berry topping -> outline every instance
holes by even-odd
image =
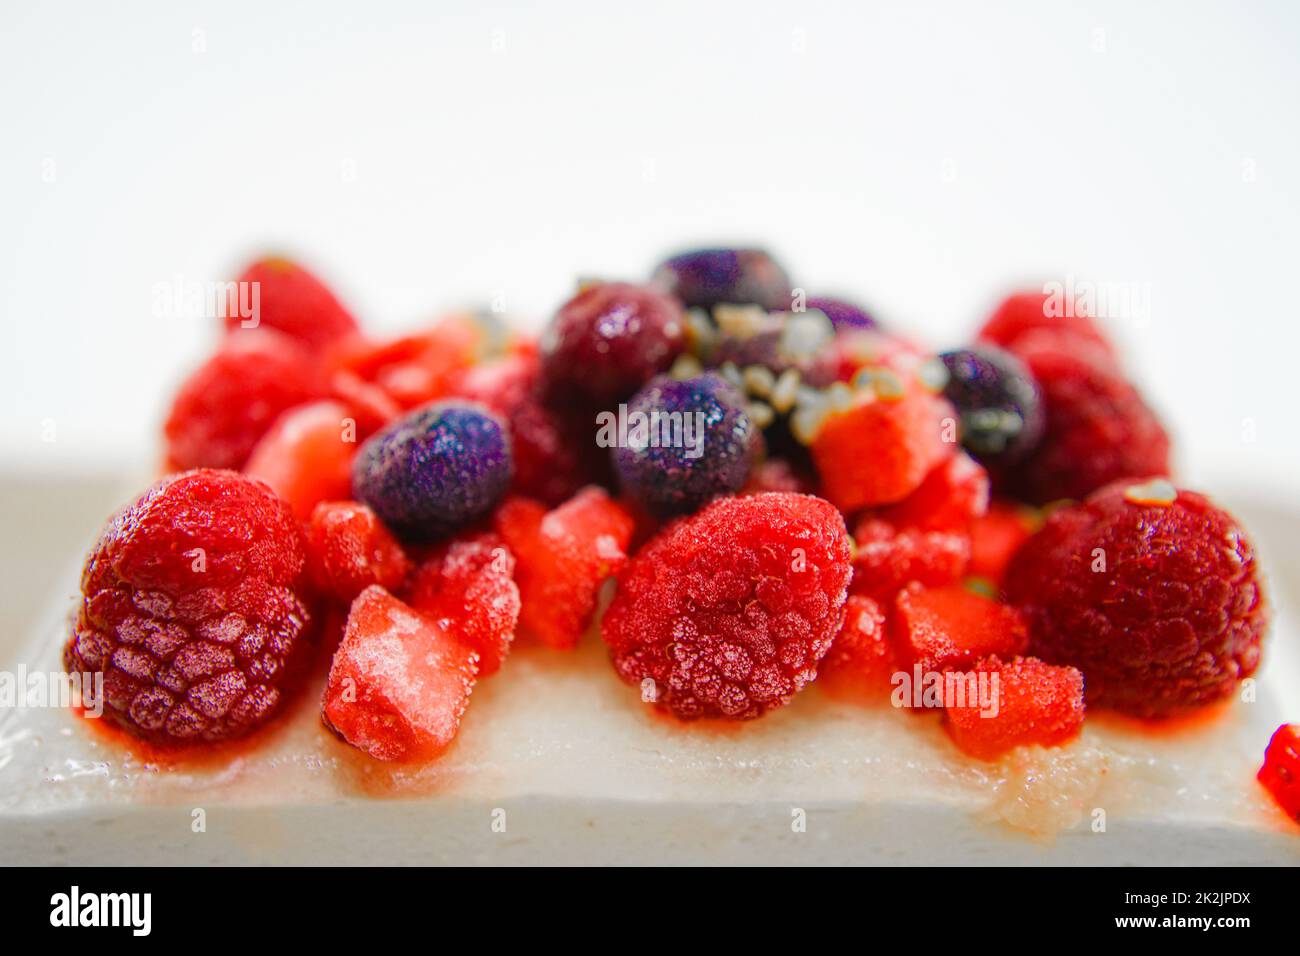
[[[1293,820],[1300,822],[1300,725],[1284,724],[1278,728],[1272,737],[1266,751],[1264,762],[1258,774],[1258,779],[1285,813]]]
[[[948,373],[943,393],[958,411],[962,445],[976,457],[987,464],[1012,462],[1032,448],[1041,434],[1043,422],[1037,385],[1023,363],[1013,355],[995,347],[986,345],[946,352],[939,356]]]
[[[643,698],[683,719],[711,716],[749,720],[785,703],[816,676],[817,666],[840,629],[850,569],[850,544],[841,515],[828,502],[810,496],[771,493],[718,499],[694,515],[675,522],[648,543],[619,575],[615,596],[605,616],[601,630],[621,679],[640,688]]]
[[[914,528],[924,531],[969,531],[973,520],[987,512],[989,499],[989,479],[984,469],[967,455],[958,453],[932,469],[920,486],[906,498],[881,512],[883,518],[901,528]]]
[[[288,503],[300,519],[308,519],[318,502],[348,498],[351,493],[351,464],[357,448],[357,423],[350,410],[338,402],[326,400],[298,406],[285,412],[255,446],[243,470],[249,476],[263,481]]]
[[[814,297],[806,300],[806,309],[820,311],[827,316],[836,331],[851,329],[863,329],[868,330],[877,328],[878,322],[864,309],[848,301],[829,297]]]
[[[967,691],[962,706],[950,706],[945,711],[945,725],[952,739],[962,751],[978,759],[993,760],[1015,747],[1027,745],[1056,746],[1073,738],[1081,728],[1084,716],[1083,677],[1075,668],[1050,665],[1031,657],[1018,657],[1004,663],[995,655],[975,665],[975,670],[965,675]],[[981,700],[978,687],[981,680],[985,682],[987,700]]]
[[[410,567],[406,553],[369,507],[352,501],[323,501],[315,506],[311,514],[307,532],[307,552],[308,568],[313,585],[321,594],[348,604],[367,587],[376,583],[391,591],[399,589],[406,579]]]
[[[713,310],[718,329],[703,356],[711,367],[733,366],[742,373],[741,384],[760,398],[769,401],[780,412],[787,412],[795,397],[794,390],[800,383],[819,388],[829,385],[836,377],[838,356],[834,346],[834,329],[821,312],[768,312],[756,306],[738,306],[726,305]],[[782,387],[790,392],[784,402],[781,397]]]
[[[521,598],[520,625],[545,645],[559,649],[574,649],[594,617],[601,585],[623,566],[634,526],[633,516],[598,487],[588,487],[559,507],[548,512],[542,504],[525,498],[512,498],[503,503],[495,515],[495,526],[517,559],[516,578]]]
[[[138,736],[160,743],[216,741],[240,736],[265,722],[278,708],[303,658],[308,639],[308,614],[298,592],[304,564],[303,541],[292,513],[265,485],[229,471],[197,470],[164,479],[111,519],[88,558],[81,578],[82,602],[63,658],[68,672],[103,673],[104,715]]]
[[[908,668],[919,667],[923,673],[961,669],[990,654],[1013,655],[1023,653],[1028,643],[1028,633],[1024,622],[1015,609],[958,586],[925,588],[912,584],[896,595],[890,622],[893,640],[902,664]]]
[[[1143,717],[1167,716],[1229,695],[1238,681],[1256,671],[1268,615],[1252,546],[1233,517],[1199,494],[1178,489],[1175,501],[1165,504],[1136,504],[1125,493],[1136,482],[1126,479],[1098,491],[1082,503],[1052,512],[1042,529],[1019,550],[1006,571],[1007,597],[1024,612],[1032,635],[1031,652],[1047,661],[1079,667],[1087,679],[1089,700]]]
[[[1042,347],[1050,343],[1063,350],[1077,352],[1081,350],[1091,357],[1109,361],[1115,358],[1114,347],[1079,302],[1068,302],[1063,297],[1037,291],[1015,293],[1002,302],[978,333],[978,340],[1000,346],[1009,351],[1018,353],[1031,341]]]
[[[463,370],[471,366],[488,347],[493,334],[476,313],[458,312],[441,317],[423,331],[389,340],[373,342],[357,336],[339,343],[328,353],[327,359],[332,370],[347,372],[383,391],[393,403],[404,409],[414,408],[450,394],[450,386]]]
[[[411,541],[428,541],[444,536],[488,513],[510,483],[512,462],[506,428],[497,417],[480,405],[461,401],[445,401],[414,410],[366,440],[354,460],[352,472],[353,495],[373,509],[385,523],[400,536]]]
[[[1040,504],[1063,498],[1082,498],[1109,482],[1134,475],[1168,474],[1170,442],[1159,420],[1140,395],[1115,369],[1058,350],[1035,350],[1021,354],[1041,389],[1045,414],[1044,432],[1038,444],[1006,478],[1008,490],[1032,503]]]
[[[230,331],[254,327],[273,329],[290,336],[309,347],[318,348],[357,332],[357,322],[319,279],[300,265],[286,258],[271,257],[254,262],[245,269],[227,296],[225,323]]]
[[[755,304],[767,309],[785,309],[790,307],[791,283],[783,268],[763,249],[747,249],[712,248],[691,251],[671,257],[657,268],[652,281],[677,297],[685,306],[710,308],[720,304]]]
[[[854,536],[856,547],[851,591],[888,603],[902,587],[914,582],[930,587],[959,583],[966,571],[971,553],[970,538],[965,532],[950,530],[922,530],[914,528],[899,528],[883,520],[868,517],[857,525]]]
[[[988,514],[975,518],[971,525],[971,559],[969,569],[970,574],[982,577],[998,585],[1002,582],[1006,566],[1016,552],[1042,524],[1042,518],[1036,510],[1022,505],[999,501],[990,503]]]
[[[747,479],[761,436],[743,409],[743,395],[719,375],[708,373],[684,381],[658,376],[636,394],[626,408],[626,435],[619,435],[619,416],[607,412],[602,414],[607,420],[597,438],[602,445],[613,446],[613,460],[623,488],[654,514],[661,517],[690,513],[712,498],[739,490]]]
[[[285,410],[325,394],[314,360],[298,343],[286,336],[269,330],[242,332],[223,341],[218,351],[185,380],[175,397],[164,427],[169,465],[176,470],[201,467],[220,468],[242,468],[258,440]]]
[[[685,346],[685,323],[681,307],[674,299],[653,288],[623,283],[599,283],[587,286],[560,308],[544,332],[541,343],[542,371],[547,396],[557,401],[602,408],[624,401],[653,376],[667,370]]]
[[[346,742],[378,760],[410,762],[426,761],[440,755],[453,741],[475,682],[478,656],[439,622],[418,613],[376,584],[363,591],[352,604],[343,638],[333,658],[323,700],[322,716],[325,726]]]
[[[509,650],[520,613],[520,592],[513,578],[516,567],[515,558],[498,535],[483,533],[471,537],[456,539],[437,548],[422,562],[412,581],[408,601],[416,610],[438,621],[479,655],[478,676],[485,677],[497,672]]]
[[[878,603],[867,597],[851,595],[846,599],[844,624],[819,667],[818,685],[836,697],[864,703],[886,698],[896,667],[896,657],[887,635],[886,618]]]

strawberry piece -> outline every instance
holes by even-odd
[[[413,579],[407,600],[418,611],[440,622],[480,655],[478,677],[485,677],[497,672],[511,645],[520,611],[520,593],[513,577],[516,567],[515,557],[497,534],[486,533],[451,541],[438,547],[422,562]]]
[[[969,563],[971,546],[969,536],[961,532],[937,530],[899,529],[882,519],[866,518],[855,528],[856,551],[851,593],[872,597],[883,603],[890,603],[897,592],[909,583],[916,582],[928,587],[955,584],[961,581]]]
[[[987,514],[976,517],[971,524],[971,558],[969,573],[986,578],[996,584],[1001,583],[1007,565],[1018,549],[1034,532],[1042,522],[1034,509],[1004,501],[994,501],[990,506]]]
[[[256,323],[257,327],[276,330],[315,350],[357,331],[357,323],[349,312],[317,277],[297,263],[282,257],[269,257],[250,264],[237,279],[239,285],[228,293],[224,320],[228,331],[239,331]],[[245,317],[241,308],[255,302],[257,307],[255,315]],[[256,299],[251,298],[256,283]]]
[[[845,620],[829,651],[819,666],[818,684],[835,697],[865,702],[882,699],[889,691],[892,676],[897,668],[896,657],[887,635],[885,615],[877,601],[863,596],[851,595],[847,598]]]
[[[896,594],[890,622],[893,641],[903,666],[909,669],[919,666],[923,673],[953,670],[966,667],[980,658],[994,654],[1015,655],[1023,652],[1028,644],[1028,630],[1016,609],[957,586],[926,588],[912,585]]]
[[[1075,307],[1079,303],[1058,302],[1043,291],[1027,291],[1010,295],[998,307],[977,334],[977,340],[993,343],[1016,353],[1021,352],[1026,340],[1032,336],[1041,346],[1052,339],[1063,347],[1077,352],[1074,346],[1082,346],[1088,354],[1102,356],[1106,362],[1113,362],[1116,355],[1114,346],[1093,320]]]
[[[395,592],[405,581],[411,565],[401,546],[369,507],[354,501],[321,501],[311,512],[307,533],[308,568],[314,586],[323,594],[347,604],[370,585],[377,584]]]
[[[402,408],[381,388],[347,369],[338,369],[329,376],[329,394],[352,410],[356,418],[359,438],[367,437],[402,414]]]
[[[1300,822],[1300,724],[1283,724],[1273,735],[1266,751],[1264,762],[1258,774],[1258,779],[1285,813],[1293,820]]]
[[[989,476],[983,467],[967,454],[959,452],[932,469],[920,486],[904,500],[884,510],[880,517],[901,528],[915,528],[925,531],[968,531],[973,520],[987,513],[989,501]]]
[[[1005,663],[994,655],[976,664],[973,671],[965,675],[967,691],[964,706],[950,706],[945,711],[945,725],[951,738],[962,751],[978,759],[993,760],[1015,747],[1027,745],[1053,746],[1066,742],[1078,733],[1084,718],[1083,675],[1073,667],[1049,665],[1033,657],[1018,657]],[[981,706],[978,693],[971,694],[982,674],[987,683],[989,707]]]
[[[245,473],[266,482],[280,497],[289,503],[298,517],[306,521],[319,501],[351,498],[350,466],[357,448],[356,424],[349,409],[337,402],[326,400],[303,405],[287,411],[261,439],[254,448],[244,469]]]
[[[469,313],[454,313],[440,319],[428,330],[386,341],[374,342],[357,337],[340,343],[329,355],[331,370],[346,370],[379,387],[405,411],[450,393],[452,384],[460,373],[474,363],[485,344],[485,329]]]
[[[476,679],[478,656],[439,622],[418,613],[376,584],[363,591],[352,604],[342,642],[334,655],[324,695],[322,716],[326,727],[348,743],[380,761],[425,761],[440,755],[453,741]]]
[[[914,385],[900,398],[877,398],[866,392],[855,406],[826,416],[810,449],[826,496],[846,514],[867,507],[900,502],[918,488],[932,468],[953,451],[954,445],[943,442],[939,411],[943,406],[933,395]]]
[[[516,578],[521,596],[520,624],[546,645],[559,649],[574,649],[593,618],[601,584],[627,563],[626,551],[635,525],[632,515],[600,488],[593,486],[584,489],[563,505],[548,512],[541,503],[525,498],[512,498],[503,503],[496,515],[495,526],[517,558]]]

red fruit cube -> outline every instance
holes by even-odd
[[[974,670],[965,675],[965,701],[959,706],[947,706],[945,724],[951,738],[962,751],[978,759],[992,760],[1017,746],[1030,745],[1053,746],[1066,742],[1078,733],[1084,719],[1083,675],[1073,667],[1049,665],[1033,657],[1018,657],[1005,663],[995,656],[976,663]],[[979,680],[985,681],[986,693],[978,692]]]
[[[261,439],[254,448],[244,469],[245,473],[266,483],[291,506],[300,519],[306,520],[320,501],[351,498],[351,462],[358,446],[357,424],[350,410],[339,402],[326,400],[303,405],[287,411]]]
[[[497,534],[484,533],[442,544],[424,558],[413,579],[406,599],[417,610],[441,623],[480,655],[478,677],[485,677],[497,672],[511,645],[520,611],[520,593],[513,577],[516,567],[515,557]]]
[[[441,754],[453,741],[476,678],[478,656],[443,625],[417,612],[376,584],[363,591],[352,604],[342,642],[333,657],[323,702],[324,725],[345,741],[377,759],[389,761],[426,761]]]
[[[900,528],[914,528],[926,531],[969,531],[973,520],[987,513],[989,505],[989,476],[985,469],[967,454],[959,453],[950,457],[930,471],[920,486],[902,501],[884,510],[880,516]]]
[[[228,331],[243,333],[255,322],[255,327],[275,330],[292,337],[313,350],[355,333],[357,329],[356,321],[334,295],[317,277],[297,263],[283,257],[269,257],[253,263],[246,268],[226,297],[224,321]]]
[[[851,595],[847,598],[845,621],[828,652],[819,665],[818,685],[836,697],[863,702],[877,701],[887,696],[893,675],[897,668],[895,654],[887,636],[885,615],[877,602],[867,597]]]
[[[357,422],[358,438],[363,439],[401,415],[403,410],[383,389],[347,369],[340,369],[333,372],[329,380],[330,395],[346,405],[352,411]]]
[[[1009,656],[1022,653],[1028,646],[1027,627],[1016,609],[957,586],[924,588],[914,584],[896,594],[890,622],[893,641],[903,666],[909,669],[919,666],[923,674],[965,668],[980,658],[996,654]]]
[[[888,606],[899,589],[915,581],[928,587],[960,583],[965,573],[970,557],[970,538],[963,532],[937,530],[899,529],[885,521],[869,518],[859,523],[855,530],[856,551],[850,592],[872,597]]]
[[[897,503],[916,490],[933,467],[954,450],[954,445],[943,441],[942,403],[923,388],[912,385],[899,397],[875,397],[868,391],[850,408],[828,414],[816,434],[810,450],[826,495],[842,511],[849,514],[862,508]]]
[[[1266,751],[1264,762],[1258,774],[1259,780],[1286,814],[1293,820],[1300,822],[1300,724],[1283,724],[1273,735]]]
[[[549,647],[573,649],[589,625],[596,608],[600,586],[627,562],[626,551],[635,525],[631,514],[600,488],[593,486],[584,489],[563,505],[550,511],[532,499],[512,498],[503,503],[496,515],[495,526],[517,558],[516,578],[521,596],[520,624]]]
[[[308,570],[313,584],[321,594],[348,604],[367,587],[378,584],[391,591],[399,589],[406,579],[410,566],[408,558],[398,542],[369,507],[354,501],[328,501],[317,504],[311,513],[307,533]]]
[[[339,344],[328,356],[332,370],[345,369],[380,387],[403,409],[409,409],[448,394],[457,376],[476,361],[484,345],[485,329],[471,314],[456,313],[442,318],[426,331],[376,343],[357,337]]]
[[[976,517],[971,526],[971,558],[969,573],[986,578],[1000,585],[1007,565],[1020,546],[1036,531],[1041,519],[1035,509],[1013,503],[996,501],[991,504],[987,514]]]

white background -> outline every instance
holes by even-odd
[[[891,323],[942,345],[957,344],[1009,286],[1059,276],[1150,289],[1151,321],[1114,323],[1134,374],[1173,424],[1186,475],[1230,474],[1278,486],[1296,476],[1296,277],[1300,158],[1300,7],[1283,2],[1050,4],[583,3],[559,6],[446,3],[283,4],[223,2],[32,4],[5,0],[0,19],[0,389],[0,468],[36,473],[85,468],[146,472],[157,460],[157,430],[173,385],[216,339],[210,323],[155,309],[158,285],[227,279],[246,256],[268,249],[289,250],[319,269],[372,328],[396,329],[499,292],[520,318],[539,323],[582,274],[640,277],[669,249],[707,239],[765,243],[780,253],[804,288],[857,294]]]

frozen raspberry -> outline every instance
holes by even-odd
[[[1082,498],[1110,481],[1137,475],[1168,474],[1170,442],[1160,422],[1135,388],[1113,369],[1067,353],[1053,350],[1024,353],[1022,357],[1039,383],[1045,410],[1045,430],[1036,448],[1005,477],[1006,490],[1032,503],[1041,504],[1064,498]]]
[[[863,308],[845,300],[827,297],[814,297],[806,300],[806,308],[810,310],[816,309],[824,313],[828,318],[837,332],[852,329],[862,329],[869,330],[877,328],[878,324],[874,317]]]
[[[939,357],[949,374],[943,393],[959,414],[961,442],[968,451],[983,463],[1004,465],[1016,461],[1034,447],[1042,432],[1043,418],[1037,383],[1022,362],[1012,354],[990,345],[943,352]]]
[[[613,448],[613,457],[622,487],[657,517],[690,513],[715,496],[737,492],[744,484],[756,456],[760,435],[743,408],[743,394],[719,375],[708,373],[690,379],[675,380],[665,376],[657,377],[637,393],[627,405],[627,435],[618,434],[618,417],[612,414],[597,440]]]
[[[1033,534],[1041,524],[1041,517],[1035,509],[1009,502],[995,501],[990,504],[988,513],[975,518],[971,525],[971,556],[969,573],[987,579],[996,585],[1001,585],[1007,565],[1016,552]]]
[[[393,592],[402,586],[410,569],[408,558],[398,542],[367,506],[351,501],[321,501],[312,511],[307,531],[307,558],[310,577],[318,592],[340,602],[349,603],[368,586],[378,584]]]
[[[883,510],[881,516],[899,528],[913,528],[923,531],[947,531],[968,532],[974,520],[987,512],[989,499],[989,479],[985,470],[966,454],[956,454],[933,469],[918,488],[902,501]]]
[[[323,396],[325,389],[315,362],[307,352],[291,338],[269,330],[243,332],[225,339],[217,352],[186,379],[176,395],[164,427],[169,465],[176,470],[201,467],[238,468],[243,466],[258,440],[285,410]]]
[[[81,584],[83,599],[63,658],[68,672],[103,673],[104,715],[136,735],[158,743],[209,742],[237,737],[264,723],[279,707],[302,663],[308,642],[308,611],[299,595],[305,555],[298,525],[288,508],[264,485],[233,472],[200,470],[165,478],[110,520],[86,561]]]
[[[351,464],[357,449],[357,425],[350,409],[335,401],[325,400],[298,406],[285,412],[254,447],[243,470],[249,476],[263,481],[292,507],[298,518],[306,520],[318,502],[351,497]]]
[[[602,489],[588,486],[563,505],[549,511],[538,502],[522,498],[507,499],[497,511],[494,524],[517,560],[516,575],[521,601],[520,626],[546,645],[558,649],[574,649],[594,617],[601,585],[624,565],[634,526],[633,516]]]
[[[902,664],[909,669],[919,666],[923,673],[952,670],[967,667],[980,658],[993,654],[1014,655],[1024,652],[1028,644],[1028,632],[1025,623],[1015,609],[958,586],[924,588],[914,584],[896,594],[890,622],[893,640]]]
[[[439,621],[479,655],[479,677],[485,677],[497,672],[513,641],[521,605],[519,590],[513,578],[516,567],[516,559],[499,536],[490,532],[451,541],[437,548],[422,562],[411,583],[408,601],[416,610]]]
[[[769,253],[760,249],[711,248],[687,252],[670,257],[655,270],[652,282],[673,294],[688,307],[710,307],[721,304],[755,304],[767,309],[787,309],[791,302],[791,282],[784,270]]]
[[[504,424],[483,406],[463,401],[444,401],[412,411],[367,440],[354,459],[352,475],[354,497],[370,506],[397,535],[414,542],[429,541],[446,535],[488,513],[507,488],[511,478],[512,462],[508,437]]]
[[[853,565],[852,593],[863,595],[888,603],[900,589],[913,581],[928,587],[954,584],[961,581],[969,563],[971,552],[970,538],[965,532],[952,530],[922,530],[915,528],[899,528],[888,522],[875,518],[866,518],[855,527],[856,552]]]
[[[1076,307],[1079,303],[1067,303],[1041,291],[1028,291],[1011,295],[1001,303],[978,333],[978,340],[991,343],[1012,352],[1020,352],[1023,344],[1031,337],[1042,344],[1054,339],[1064,349],[1081,348],[1089,354],[1114,361],[1115,348],[1093,320]]]
[[[1053,512],[1042,529],[1018,551],[1007,569],[1004,586],[1009,599],[1023,610],[1032,634],[1031,652],[1049,662],[1076,666],[1086,677],[1089,700],[1142,717],[1166,716],[1220,699],[1257,668],[1268,614],[1252,545],[1233,517],[1199,494],[1176,489],[1163,480],[1146,484],[1128,479],[1099,490],[1082,503]]]
[[[846,600],[844,624],[819,668],[818,685],[835,697],[860,702],[870,702],[884,699],[890,690],[893,675],[897,669],[896,655],[888,638],[885,615],[878,603],[870,598],[851,594]]]
[[[631,396],[654,375],[666,371],[685,345],[685,323],[681,307],[674,299],[653,288],[623,283],[599,283],[588,286],[559,308],[542,337],[541,348],[544,387],[550,399],[603,409]]]
[[[466,369],[451,388],[455,395],[479,402],[496,412],[506,423],[510,432],[514,471],[510,492],[539,500],[550,506],[558,505],[572,496],[585,484],[592,480],[577,449],[573,429],[555,412],[542,403],[540,395],[540,358],[534,353],[515,353]]]
[[[299,264],[288,259],[273,257],[251,263],[238,278],[237,285],[227,296],[224,321],[230,331],[257,327],[277,330],[312,348],[318,348],[357,332],[357,323],[349,312],[320,280]]]
[[[479,656],[438,621],[418,613],[376,584],[363,591],[351,606],[344,636],[333,658],[323,700],[322,717],[326,727],[349,744],[379,760],[409,762],[427,761],[441,754],[453,741],[475,682]]]
[[[675,522],[644,547],[619,576],[615,595],[601,627],[620,678],[641,688],[643,697],[682,719],[710,716],[749,720],[788,702],[798,690],[816,677],[817,667],[840,629],[850,569],[850,544],[841,516],[827,501],[809,496],[773,493],[718,499],[694,515]]]
[[[965,674],[965,699],[960,706],[949,706],[945,712],[945,725],[954,742],[964,752],[982,760],[993,760],[1016,747],[1025,745],[1056,746],[1073,738],[1081,728],[1084,716],[1083,677],[1075,668],[1050,665],[1031,657],[1017,657],[1006,662],[993,655],[977,663],[973,671]],[[982,678],[985,682],[985,700],[980,700],[979,683]]]
[[[1293,820],[1300,822],[1300,724],[1283,724],[1274,734],[1267,748],[1264,762],[1258,774],[1258,779],[1285,813]]]

